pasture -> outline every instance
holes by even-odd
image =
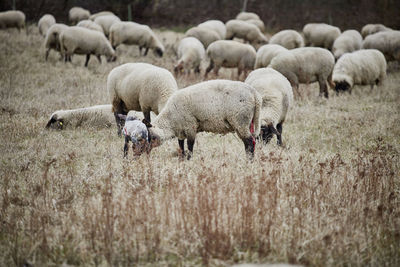
[[[29,264],[33,266],[76,265],[95,266],[227,266],[238,263],[290,263],[308,266],[400,266],[400,73],[399,64],[389,64],[388,78],[381,87],[356,86],[351,94],[336,94],[330,89],[330,99],[318,98],[318,84],[303,85],[283,127],[283,147],[276,146],[276,137],[268,144],[257,143],[254,161],[249,161],[245,156],[243,144],[233,133],[223,136],[203,133],[198,135],[191,161],[181,161],[177,155],[178,143],[175,138],[136,159],[130,152],[128,159],[123,159],[123,139],[117,136],[115,126],[103,129],[84,127],[60,131],[44,129],[50,114],[56,110],[110,103],[106,89],[107,74],[115,67],[126,62],[148,62],[172,71],[176,60],[173,45],[183,34],[170,31],[156,31],[167,48],[164,57],[158,58],[150,51],[147,57],[139,56],[139,48],[130,46],[117,47],[117,62],[100,64],[93,55],[87,68],[83,67],[85,56],[74,55],[70,64],[59,61],[59,55],[52,50],[47,63],[44,59],[43,39],[35,26],[29,26],[29,36],[12,29],[0,31],[0,154],[0,266],[8,266]],[[205,63],[200,76],[180,76],[177,80],[180,89],[203,80]],[[228,70],[221,69],[220,78],[237,78]]]

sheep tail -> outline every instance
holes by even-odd
[[[253,137],[257,137],[260,133],[261,123],[261,113],[262,99],[260,95],[255,95],[255,101],[254,114],[253,119],[251,124],[251,128],[250,130],[253,136]]]

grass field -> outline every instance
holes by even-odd
[[[331,91],[329,100],[319,98],[317,84],[300,86],[301,95],[295,102],[283,127],[283,147],[277,146],[275,137],[269,145],[257,144],[254,162],[247,161],[242,142],[233,133],[225,136],[202,133],[196,140],[193,159],[182,162],[177,156],[178,145],[176,139],[169,141],[140,158],[123,159],[123,139],[116,136],[116,128],[96,129],[88,127],[59,131],[44,129],[52,111],[109,103],[106,87],[107,76],[111,69],[125,62],[148,62],[172,70],[175,59],[172,47],[180,35],[167,31],[157,32],[166,44],[167,52],[163,58],[157,58],[150,52],[148,57],[139,57],[138,48],[125,46],[118,49],[117,62],[99,64],[96,58],[91,58],[88,68],[83,68],[85,56],[74,56],[71,65],[58,60],[59,55],[51,51],[48,63],[44,59],[43,39],[38,33],[37,27],[31,26],[28,35],[12,30],[0,31],[0,160],[0,266],[31,264],[35,266],[73,265],[154,266],[226,266],[242,262],[265,263],[285,262],[313,266],[400,266],[400,69],[398,64],[391,64],[385,84],[372,90],[368,87],[356,87],[351,94],[336,95]],[[179,88],[201,81],[202,77],[178,77]],[[231,78],[231,70],[222,70],[221,78]]]

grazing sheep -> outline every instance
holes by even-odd
[[[380,85],[386,77],[386,72],[387,64],[384,55],[379,51],[375,49],[366,49],[344,54],[339,60],[338,60],[333,70],[332,78],[335,85],[335,90],[336,92],[349,90],[350,94],[353,86],[357,84],[364,85],[371,85],[371,90],[374,84]]]
[[[69,20],[73,26],[74,25],[77,24],[79,21],[89,19],[90,15],[91,15],[89,11],[83,8],[79,7],[72,7],[69,11]]]
[[[100,11],[102,12],[95,13],[90,16],[89,19],[90,20],[94,21],[97,17],[109,15],[116,15],[113,12],[109,11]]]
[[[288,51],[289,50],[280,45],[274,44],[269,44],[261,46],[258,50],[257,50],[255,63],[254,67],[255,69],[259,68],[266,67],[270,64],[271,60],[280,53]]]
[[[75,26],[87,28],[93,30],[100,32],[104,34],[103,28],[101,26],[94,22],[90,20],[82,20]]]
[[[190,159],[195,141],[196,134],[199,132],[209,132],[221,134],[225,134],[231,132],[236,132],[245,145],[245,151],[252,156],[254,155],[255,139],[260,133],[260,112],[262,104],[262,97],[254,88],[247,84],[238,81],[222,80],[212,80],[193,85],[175,92],[170,98],[164,108],[154,121],[149,131],[152,138],[160,142],[177,136],[182,155],[184,155],[184,141],[187,137],[187,143],[189,151],[188,159]]]
[[[9,11],[0,12],[0,29],[9,28],[13,28],[13,27],[17,28],[20,33],[21,29],[25,28],[25,15],[23,12],[16,10],[11,10]]]
[[[384,54],[387,61],[396,61],[400,62],[400,31],[396,31],[392,30],[393,31],[388,31],[378,32],[374,34],[367,36],[363,42],[362,49],[376,49],[380,51]]]
[[[45,43],[46,54],[45,55],[45,60],[47,61],[50,50],[52,49],[60,52],[62,59],[60,40],[59,38],[62,31],[68,28],[68,26],[64,24],[57,23],[53,25],[47,30],[47,32],[44,43]]]
[[[154,50],[154,52],[157,56],[162,57],[165,49],[163,45],[154,33],[149,26],[140,24],[133,22],[115,22],[110,29],[110,36],[109,36],[112,47],[115,49],[121,44],[132,45],[138,45],[140,54],[143,48],[145,48],[144,56],[146,56],[150,48]]]
[[[94,22],[101,26],[105,35],[108,36],[109,36],[109,32],[112,25],[118,22],[122,22],[121,21],[117,16],[113,15],[102,15],[104,16],[99,16],[94,19]]]
[[[73,26],[63,30],[60,36],[61,52],[65,57],[66,61],[71,61],[70,58],[72,54],[86,54],[86,59],[85,66],[87,68],[91,53],[95,55],[101,64],[101,55],[105,55],[108,61],[115,61],[116,58],[115,51],[111,46],[109,42],[106,38],[102,33],[85,28],[76,26]]]
[[[271,37],[269,41],[269,44],[275,44],[280,45],[286,48],[287,49],[292,49],[305,46],[304,45],[304,40],[302,36],[297,31],[293,30],[282,30]]]
[[[203,45],[206,48],[212,43],[216,41],[221,39],[220,35],[215,31],[211,30],[207,27],[192,27],[194,28],[190,28],[185,34],[185,37],[193,37],[198,39]]]
[[[178,48],[178,61],[174,68],[175,75],[178,75],[180,71],[184,70],[190,73],[190,70],[193,69],[195,73],[200,73],[200,66],[201,62],[205,56],[205,50],[203,44],[197,39],[193,37],[186,37],[180,41]]]
[[[334,40],[339,36],[341,32],[339,28],[328,24],[322,23],[308,23],[303,28],[303,32],[306,46],[311,46],[322,47],[331,50]]]
[[[334,54],[336,60],[338,60],[343,54],[348,53],[361,49],[362,43],[362,37],[360,33],[358,31],[354,30],[346,30],[334,41],[332,49],[332,53]]]
[[[367,24],[362,28],[361,33],[362,37],[365,38],[369,35],[379,32],[385,31],[389,31],[392,30],[391,28],[387,27],[382,24]]]
[[[220,40],[211,44],[206,50],[207,54],[210,59],[210,63],[205,73],[206,78],[208,74],[214,68],[214,74],[217,75],[220,67],[233,68],[238,68],[238,79],[244,70],[246,76],[247,72],[253,69],[255,61],[256,55],[256,50],[252,46],[248,44],[244,44],[236,41],[228,40]]]
[[[285,120],[287,112],[293,101],[293,91],[290,83],[282,74],[271,68],[263,68],[252,71],[244,82],[255,88],[261,95],[263,100],[261,114],[261,137],[267,144],[275,133],[277,136],[277,141],[278,145],[282,145],[282,126]]]
[[[236,17],[237,20],[242,20],[247,21],[245,20],[255,19],[260,20],[260,18],[256,13],[250,12],[240,12]]]
[[[199,24],[198,27],[205,27],[214,31],[219,35],[220,39],[225,39],[226,33],[226,27],[224,23],[222,21],[218,20],[209,20]]]
[[[310,83],[318,81],[320,89],[320,96],[323,94],[328,99],[328,89],[326,84],[327,80],[332,86],[331,76],[335,61],[332,53],[325,49],[314,47],[303,47],[294,49],[281,53],[273,58],[269,66],[283,74],[290,82],[297,93],[299,83]]]
[[[254,45],[259,44],[264,44],[268,42],[267,38],[263,35],[258,27],[253,24],[240,20],[231,20],[226,23],[227,32],[226,35],[226,39],[231,40],[235,37],[243,39]]]
[[[50,27],[56,23],[55,17],[50,14],[45,14],[45,15],[41,17],[41,18],[38,22],[39,33],[43,36],[46,36],[47,32],[47,31]]]
[[[253,24],[259,28],[260,30],[260,31],[264,33],[265,31],[265,27],[264,22],[258,19],[248,19],[250,20],[246,20],[246,22]]]
[[[168,99],[178,88],[176,81],[173,76],[168,70],[146,63],[127,63],[113,69],[109,74],[107,80],[107,88],[112,106],[112,111],[114,114],[118,129],[118,135],[121,135],[122,122],[118,114],[126,115],[129,110],[142,111],[146,120],[151,122],[150,113],[152,110],[156,115],[162,110]]]

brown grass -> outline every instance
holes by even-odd
[[[138,158],[123,159],[123,140],[117,137],[115,128],[107,129],[77,128],[59,131],[43,129],[53,110],[108,103],[105,81],[111,68],[126,62],[144,61],[172,69],[175,58],[171,49],[177,35],[167,31],[159,32],[168,44],[166,56],[159,60],[153,56],[139,57],[137,47],[121,47],[117,62],[99,64],[95,58],[90,59],[89,68],[83,68],[84,56],[73,56],[73,64],[60,62],[57,54],[51,54],[48,63],[44,61],[43,41],[35,27],[30,27],[30,35],[18,34],[14,30],[0,31],[0,139],[1,160],[0,165],[0,266],[31,264],[41,266],[66,264],[75,265],[161,266],[226,265],[241,262],[285,262],[316,266],[400,266],[400,137],[399,109],[400,97],[400,73],[396,65],[392,66],[385,85],[378,88],[356,87],[352,94],[334,95],[328,100],[318,98],[317,85],[301,86],[302,96],[295,103],[284,126],[284,148],[278,147],[274,142],[264,146],[257,144],[254,163],[246,160],[243,144],[235,135],[198,134],[192,160],[183,162],[176,157],[177,141],[173,140]],[[202,77],[191,76],[177,79],[180,87],[201,81]],[[230,70],[224,70],[221,77],[231,78]]]

